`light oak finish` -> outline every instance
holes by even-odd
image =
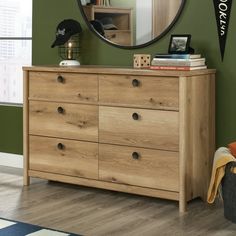
[[[53,173],[72,176],[82,177],[87,178],[98,179],[98,144],[94,143],[75,141],[63,139],[41,137],[37,136],[29,136],[29,152],[30,160],[29,169],[33,170]]]
[[[111,66],[89,65],[85,65],[77,67],[75,66],[67,67],[57,66],[53,66],[47,65],[49,66],[37,66],[23,67],[23,71],[24,70],[32,72],[45,72],[68,73],[90,74],[103,75],[133,75],[138,76],[171,77],[191,77],[197,75],[197,76],[211,74],[215,74],[217,70],[213,69],[196,70],[188,71],[184,71],[162,70],[158,70],[138,69],[134,69],[130,67],[117,67]]]
[[[95,20],[99,20],[106,17],[110,17],[111,18],[113,23],[117,28],[117,30],[105,30],[105,35],[108,40],[114,42],[112,43],[120,44],[126,46],[131,46],[133,43],[133,37],[132,16],[132,9],[130,8],[107,7],[106,6],[98,5],[97,5],[91,5],[87,6],[83,6],[83,9],[88,21]]]
[[[114,191],[127,192],[125,193],[139,194],[139,195],[155,197],[168,199],[171,200],[179,200],[179,194],[178,192],[170,191],[163,190],[137,186],[117,183],[112,183],[107,181],[103,181],[91,179],[74,177],[73,176],[65,175],[50,173],[31,170],[29,170],[29,174],[31,177],[35,177],[45,179],[67,183],[90,187],[100,188]]]
[[[29,185],[30,181],[29,174],[28,176],[29,162],[29,149],[28,151],[29,138],[28,133],[29,135],[29,118],[28,101],[29,91],[28,87],[29,83],[29,72],[27,71],[23,71],[23,76],[24,80],[23,87],[23,141],[23,154],[24,158],[23,162],[24,170],[24,185]]]
[[[209,184],[214,152],[215,150],[215,107],[215,86],[214,75],[201,76],[201,79],[195,75],[190,81],[185,77],[180,77],[180,98],[182,106],[180,108],[180,128],[182,131],[180,134],[180,156],[183,156],[180,160],[180,208],[183,213],[186,209],[186,202],[199,196],[206,201],[206,195]],[[204,158],[209,157],[211,158]]]
[[[173,110],[179,110],[179,82],[178,78],[170,77],[164,77],[132,76],[127,76],[113,75],[112,77],[108,75],[99,75],[99,93],[100,95],[99,100],[101,103],[114,104],[126,104],[126,106],[133,106],[135,105],[141,107],[154,109]]]
[[[98,84],[98,80],[96,75],[83,74],[67,73],[59,73],[51,72],[47,73],[37,72],[29,72],[30,79],[29,88],[29,99],[35,100],[39,100],[41,99],[46,100],[50,100],[69,102],[75,103],[78,102],[97,102],[98,98],[98,93],[97,88]]]
[[[178,139],[179,135],[178,124],[178,112],[155,110],[124,108],[111,107],[99,106],[99,138],[100,142],[130,146],[153,148],[164,150],[178,151],[179,147],[179,143]],[[134,120],[133,117],[134,113],[138,115],[138,120]]]
[[[29,133],[35,135],[41,135],[45,136],[65,138],[72,139],[90,141],[98,141],[98,107],[96,106],[76,104],[60,103],[52,102],[30,101],[29,104]],[[62,109],[63,113],[59,113],[57,109]]]
[[[179,186],[179,170],[175,166],[179,166],[179,162],[178,153],[176,152],[163,151],[147,149],[126,147],[121,146],[109,145],[101,144],[99,148],[99,179],[101,180],[118,183],[140,186],[145,187],[165,190],[178,192]],[[133,157],[134,154],[139,155]]]
[[[96,189],[31,178],[31,187],[22,187],[23,180],[22,170],[0,167],[0,217],[23,222],[72,233],[89,236],[106,236],[110,235],[121,236],[178,236],[191,236],[196,235],[200,236],[204,235],[209,236],[235,236],[236,229],[236,225],[225,219],[223,215],[223,206],[222,201],[217,200],[215,204],[207,205],[198,199],[191,201],[188,205],[189,212],[179,216],[177,209],[177,202],[154,198],[140,196]]]
[[[24,89],[24,151],[25,165],[24,184],[29,185],[29,176],[93,187],[138,194],[175,200],[179,201],[179,212],[185,212],[187,202],[198,197],[205,199],[209,182],[213,156],[215,149],[215,84],[215,70],[183,71],[164,71],[140,70],[128,68],[119,68],[92,66],[68,67],[25,67]],[[34,86],[30,88],[31,80],[44,78],[45,82],[48,75],[49,80],[62,73],[66,78],[70,78],[76,83],[76,78],[83,89],[83,93],[90,97],[89,101],[79,100],[70,100],[70,95],[65,95],[65,100],[59,96],[50,97],[46,94],[34,97],[28,95],[37,93]],[[56,150],[56,144],[60,141],[70,147],[63,152]],[[63,165],[69,155],[74,160]],[[87,92],[85,83],[82,78],[89,79]],[[133,85],[133,79],[139,80],[138,86]],[[67,92],[78,90],[69,86]],[[43,152],[36,144],[42,142]],[[28,151],[29,147],[32,147],[30,155]],[[30,92],[31,88],[34,88],[34,93]]]
[[[190,154],[188,144],[192,142],[192,140],[186,140],[192,138],[189,134],[188,123],[191,122],[188,108],[190,107],[189,100],[190,102],[189,94],[187,88],[187,78],[185,77],[181,77],[180,80],[180,100],[181,108],[179,113],[180,115],[180,120],[179,127],[182,132],[180,132],[179,152],[181,157],[180,160],[179,170],[180,176],[180,185],[179,194],[180,192],[179,208],[180,212],[185,212],[186,210],[187,196],[187,190],[189,194],[189,188],[191,188],[191,186],[187,186],[187,181],[189,184],[191,176],[189,176],[189,173],[191,173],[192,169],[190,170],[189,171],[187,167],[191,168],[192,166],[192,161],[191,163],[192,158],[188,155]]]

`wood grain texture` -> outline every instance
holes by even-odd
[[[99,178],[100,180],[139,186],[179,192],[179,171],[177,167],[179,166],[179,162],[178,153],[174,152],[162,151],[146,149],[101,144],[99,147]],[[131,155],[135,152],[139,154],[138,159],[134,159]]]
[[[47,99],[53,101],[60,101],[76,103],[79,102],[97,102],[98,98],[98,80],[96,75],[68,73],[61,73],[49,72],[45,73],[39,72],[29,72],[29,99]],[[60,83],[58,80],[58,76],[62,77]]]
[[[88,141],[98,141],[98,106],[74,104],[48,102],[30,101],[29,106],[29,130],[30,134],[47,136],[72,139]],[[61,107],[64,111],[62,114],[58,113],[58,108]]]
[[[178,128],[178,112],[167,111],[153,110],[139,109],[123,108],[107,107],[99,106],[99,139],[101,143],[107,143],[124,145],[131,146],[152,148],[166,150],[178,151],[179,148],[178,143],[178,137],[179,133]],[[139,115],[139,120],[134,120],[132,116],[135,112]]]
[[[96,179],[98,179],[98,143],[92,143],[75,141],[63,139],[50,138],[35,136],[30,136],[29,143],[29,152],[30,160],[29,169],[31,170],[35,170],[66,175],[82,177]],[[58,144],[61,145],[62,149],[58,149]]]
[[[45,179],[56,181],[84,186],[99,188],[115,191],[119,191],[128,193],[137,194],[145,196],[149,196],[154,197],[163,198],[171,200],[178,200],[179,198],[179,193],[177,192],[150,188],[131,185],[117,183],[113,183],[105,181],[83,178],[75,177],[67,175],[63,175],[46,172],[35,171],[33,170],[29,170],[29,174],[31,177],[35,177]]]
[[[180,118],[179,127],[180,132],[179,135],[179,153],[180,157],[179,168],[179,174],[180,172],[179,179],[180,186],[179,191],[179,211],[182,213],[186,212],[187,198],[187,181],[189,182],[193,179],[187,173],[191,172],[191,170],[188,172],[187,165],[189,168],[192,166],[191,159],[189,156],[189,145],[191,137],[189,134],[189,129],[188,125],[190,121],[188,118],[189,114],[188,114],[190,106],[188,96],[189,96],[187,84],[188,81],[186,77],[181,77],[180,80],[180,85],[179,83],[180,89],[179,88],[180,94],[179,93],[180,98],[180,109],[179,114]]]
[[[130,75],[145,76],[176,77],[183,77],[181,76],[189,77],[197,75],[215,74],[216,70],[214,69],[195,70],[191,71],[177,71],[159,70],[139,69],[135,69],[131,67],[116,67],[112,66],[90,65],[86,65],[75,67],[77,66],[69,67],[52,66],[48,65],[50,66],[39,66],[23,67],[23,70],[31,71],[44,72],[52,72],[61,73],[63,72],[89,74],[98,74],[119,75]]]
[[[192,197],[199,196],[204,200],[206,200],[207,196],[206,194],[209,186],[211,170],[215,149],[215,122],[214,85],[214,78],[210,76],[204,76],[200,82],[198,77],[193,77],[191,81],[191,92],[192,96],[191,101],[191,107],[194,111],[194,113],[191,113],[192,127],[192,135],[193,139],[192,146],[192,161],[193,167],[192,178],[197,180],[192,186]],[[193,114],[198,114],[198,117],[193,117]]]
[[[215,84],[214,75],[206,75],[201,77],[195,76],[187,79],[183,76],[180,81],[180,137],[180,211],[186,211],[186,202],[197,197],[201,197],[205,201],[209,184],[215,148]]]
[[[9,168],[0,167],[0,217],[4,217],[10,219],[38,225],[63,231],[89,236],[106,236],[110,235],[119,236],[172,236],[200,236],[204,235],[211,236],[235,236],[236,229],[236,225],[225,219],[223,213],[223,203],[218,200],[214,205],[208,205],[197,199],[188,204],[189,211],[183,215],[179,215],[176,202],[155,198],[146,197],[96,189],[55,182],[36,179],[32,178],[30,187],[22,187],[23,180],[22,171]]]
[[[28,88],[29,84],[28,77],[29,72],[28,71],[24,71],[23,74],[23,156],[24,174],[24,185],[29,185],[30,183],[30,179],[28,175],[29,163],[29,152],[28,148],[29,138],[29,111],[28,96],[29,92]]]
[[[99,100],[101,103],[114,104],[126,104],[126,106],[132,106],[136,105],[142,108],[161,109],[168,110],[179,110],[179,82],[178,78],[170,77],[158,77],[136,76],[104,75],[99,75],[99,93],[100,97]],[[133,86],[132,82],[137,82],[139,86],[135,87]]]
[[[25,185],[29,184],[29,176],[93,187],[175,200],[179,201],[179,212],[185,212],[187,202],[198,197],[205,199],[211,171],[213,154],[215,150],[215,70],[205,70],[188,72],[170,71],[156,71],[94,66],[83,66],[70,68],[54,67],[25,67],[24,102],[24,125]],[[36,98],[28,98],[29,92],[28,81],[30,73],[45,74],[45,81],[48,74],[66,74],[66,78],[72,78],[71,75],[86,78],[96,78],[92,81],[100,81],[95,86],[98,101],[93,99],[74,101],[64,100],[58,96],[55,100],[47,95]],[[87,167],[83,158],[76,159],[76,150],[94,151],[89,148],[80,146],[81,141],[98,142],[97,146],[100,151],[100,157],[93,162],[89,160]],[[31,145],[35,154],[30,165],[39,170],[29,170],[28,155],[29,142],[28,138],[29,134],[36,136],[42,141],[44,149],[41,153],[34,140]],[[57,155],[55,150],[47,148],[49,142],[55,147],[55,143],[44,141],[50,137],[54,140],[65,142],[70,148],[66,156]],[[138,88],[130,87],[133,78],[137,79],[141,82],[138,92],[131,92]],[[64,163],[67,155],[73,159],[73,163],[66,163],[65,167],[57,163],[57,157]],[[130,151],[141,153],[141,159],[137,160],[130,159]],[[100,170],[102,180],[88,179],[99,177],[95,174],[96,164]],[[149,104],[151,98],[159,102],[159,106]],[[77,161],[80,161],[82,170],[75,169]],[[61,106],[63,113],[57,112]],[[92,92],[90,82],[88,91]],[[69,145],[75,142],[74,148]],[[84,94],[86,94],[86,88],[84,84]],[[85,178],[74,177],[79,175]],[[39,163],[40,159],[44,163]],[[91,168],[92,173],[88,173]]]

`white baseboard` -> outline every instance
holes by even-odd
[[[23,156],[21,155],[5,153],[1,153],[0,151],[0,165],[3,166],[19,168],[23,168]]]

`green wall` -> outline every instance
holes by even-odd
[[[22,130],[23,116],[21,107],[5,106],[0,105],[0,152],[3,152],[21,154],[22,152],[23,147]]]
[[[217,68],[217,74],[216,98],[217,138],[217,146],[225,145],[230,142],[236,140],[236,94],[235,90],[236,86],[236,76],[234,59],[236,51],[236,39],[233,25],[236,20],[236,6],[234,3],[231,15],[231,22],[229,30],[224,62],[221,62],[219,49],[217,32],[214,12],[213,1],[199,0],[187,0],[184,11],[179,20],[172,30],[161,40],[150,46],[142,49],[134,50],[126,50],[117,48],[107,44],[99,39],[93,34],[89,32],[80,14],[76,0],[33,0],[33,64],[37,65],[52,64],[57,64],[60,60],[58,56],[57,49],[51,49],[50,46],[54,39],[56,26],[62,20],[68,18],[74,18],[81,22],[84,30],[81,40],[81,46],[80,63],[85,64],[116,65],[121,66],[131,66],[133,53],[148,53],[153,54],[167,51],[170,34],[177,34],[188,33],[192,34],[192,46],[200,53],[206,57],[209,68]],[[0,134],[0,151],[14,152],[18,153],[22,153],[22,108],[0,107]]]

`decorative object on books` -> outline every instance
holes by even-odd
[[[220,46],[221,58],[223,62],[224,57],[225,49],[227,38],[228,29],[230,20],[230,16],[232,3],[232,0],[213,0],[214,3],[215,13],[217,23],[219,42]]]
[[[141,48],[151,44],[164,36],[174,25],[180,16],[185,4],[186,0],[157,0],[153,1],[133,0],[113,0],[110,2],[107,0],[96,0],[95,3],[91,0],[91,4],[83,5],[81,0],[77,0],[81,13],[85,20],[90,30],[94,33],[101,39],[107,43],[119,48],[130,49]],[[105,17],[111,17],[115,25],[119,30],[115,32],[105,32],[105,37],[91,27],[90,20],[99,20]]]
[[[151,55],[149,54],[134,54],[133,59],[133,67],[136,68],[146,68],[150,67],[151,57]]]
[[[182,35],[171,35],[171,37],[169,45],[168,53],[171,54],[184,54],[189,53],[191,37],[192,36],[188,34],[184,34]]]
[[[0,235],[5,236],[40,236],[44,235],[59,236],[80,236],[76,234],[74,234],[68,233],[51,229],[42,227],[40,226],[24,223],[17,221],[10,220],[2,218],[0,218]]]
[[[51,47],[54,48],[55,46],[59,46],[59,55],[64,60],[60,62],[60,66],[79,66],[80,64],[78,60],[77,59],[79,52],[79,35],[82,31],[82,29],[80,23],[75,20],[71,19],[66,19],[59,23],[56,30],[56,38]]]

